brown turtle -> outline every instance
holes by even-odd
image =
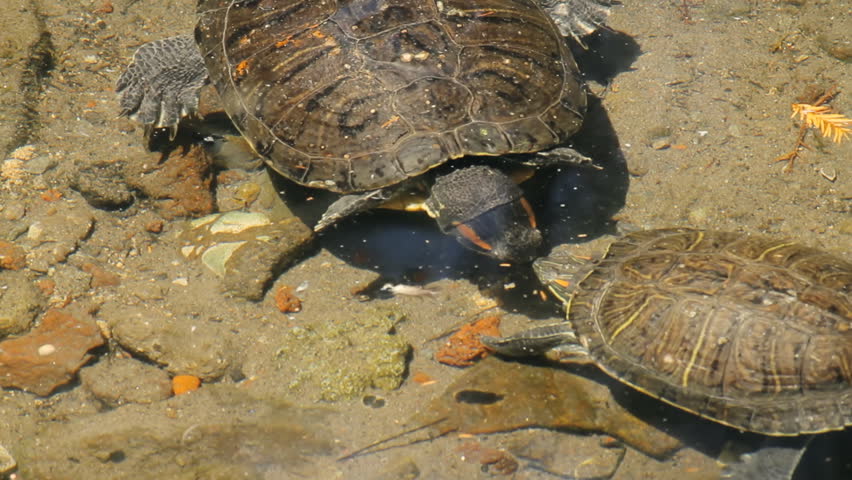
[[[562,34],[578,36],[592,32],[609,13],[609,0],[198,0],[196,35],[169,38],[142,45],[117,83],[122,115],[133,116],[147,126],[175,129],[180,118],[197,110],[199,87],[211,81],[232,121],[257,154],[283,176],[300,184],[347,194],[330,207],[317,230],[353,213],[380,205],[425,209],[443,229],[469,247],[501,259],[531,260],[542,240],[531,208],[505,170],[521,163],[536,166],[589,161],[563,144],[580,128],[586,108],[586,90]],[[463,163],[455,161],[435,175],[424,173],[464,156],[477,158]]]
[[[835,255],[792,242],[742,234],[677,228],[634,232],[614,242],[597,262],[581,262],[564,250],[533,263],[537,276],[566,307],[567,321],[538,327],[507,338],[485,338],[484,342],[499,353],[513,356],[543,354],[563,362],[591,362],[614,378],[677,407],[725,425],[771,436],[792,436],[838,430],[852,425],[852,264]],[[777,466],[798,457],[781,448],[760,460],[760,466],[737,478],[788,478],[790,468]],[[773,477],[772,468],[788,472]]]

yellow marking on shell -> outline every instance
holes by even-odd
[[[614,331],[610,338],[610,342],[614,341],[617,336],[625,329],[630,326],[633,322],[642,312],[650,303],[654,298],[660,298],[656,296],[651,296],[646,298],[642,305],[638,307],[632,315]]]
[[[682,386],[687,388],[689,374],[697,358],[698,352],[702,347],[708,326],[714,315],[706,315],[705,319],[700,332],[696,345],[693,350],[689,361],[684,371],[682,378]]]
[[[770,339],[770,349],[769,366],[775,386],[775,392],[778,393],[782,391],[780,379],[777,373],[776,356],[775,354],[777,341],[774,337]]]
[[[756,261],[763,261],[767,255],[771,253],[776,250],[791,246],[798,245],[794,242],[788,242],[786,243],[782,243],[766,250],[758,257],[757,257]]]

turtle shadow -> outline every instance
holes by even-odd
[[[603,85],[609,85],[618,74],[631,70],[632,65],[641,54],[641,48],[634,38],[627,34],[607,28],[603,28],[596,31],[584,39],[584,45],[574,42],[569,42],[569,46],[581,72],[587,81],[593,81]]]

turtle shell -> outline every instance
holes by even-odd
[[[569,319],[581,344],[587,348],[593,360],[611,376],[676,406],[725,425],[769,435],[795,435],[841,429],[852,424],[852,263],[830,254],[794,243],[741,234],[681,229],[666,229],[633,233],[612,244],[603,258],[571,291],[566,285],[569,279],[553,272],[563,265],[566,276],[571,265],[559,258],[540,260],[535,269],[565,303]]]
[[[395,184],[453,159],[468,155],[496,155],[539,151],[564,142],[579,129],[586,107],[585,93],[574,61],[552,19],[532,0],[199,0],[196,38],[212,81],[235,125],[274,169],[298,183],[345,193],[365,191]]]

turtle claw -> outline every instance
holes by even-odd
[[[127,116],[145,125],[147,135],[155,128],[168,128],[171,140],[175,136],[180,119],[197,112],[200,88],[209,80],[204,63],[192,37],[188,36],[176,36],[144,44],[134,53],[133,60],[117,81],[116,91],[119,96],[120,116]]]
[[[593,159],[569,147],[556,147],[551,149],[537,152],[528,159],[523,162],[529,166],[541,167],[567,165],[578,166],[602,171],[603,167],[595,164]]]
[[[540,0],[541,5],[548,13],[561,32],[563,36],[575,39],[581,46],[586,47],[581,38],[590,34],[601,28],[609,16],[612,0]]]

